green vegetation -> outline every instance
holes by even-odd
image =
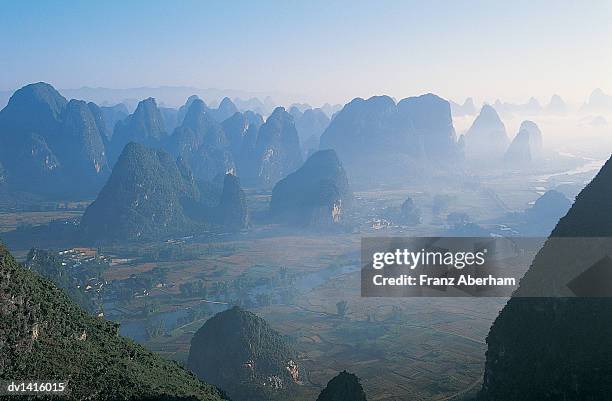
[[[316,401],[366,401],[366,396],[360,383],[359,378],[355,375],[344,371],[329,381],[325,389],[320,394]]]
[[[67,295],[48,280],[20,266],[4,247],[0,246],[0,328],[0,379],[18,380],[22,379],[69,380],[69,391],[66,399],[77,400],[93,397],[98,400],[174,399],[216,401],[224,398],[219,390],[210,385],[200,382],[197,378],[174,363],[155,355],[129,340],[118,335],[118,325],[89,315],[69,299]]]
[[[288,392],[298,380],[298,368],[295,353],[286,343],[283,337],[269,326],[263,319],[238,307],[217,314],[207,321],[196,333],[192,340],[188,362],[188,366],[201,378],[222,388],[234,399],[242,401],[267,400]]]
[[[52,281],[58,287],[64,290],[71,300],[78,304],[82,308],[90,313],[94,313],[96,310],[93,294],[88,293],[84,290],[83,286],[78,284],[68,271],[70,267],[63,265],[60,259],[53,252],[36,249],[32,249],[28,254],[25,264],[29,269]],[[97,271],[94,276],[99,278],[101,271]]]

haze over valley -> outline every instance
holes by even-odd
[[[592,259],[587,238],[612,237],[612,161],[612,58],[599,53],[609,40],[611,8],[602,2],[591,8],[572,3],[530,5],[390,3],[384,5],[264,2],[260,4],[155,3],[75,3],[68,13],[62,6],[7,4],[0,42],[21,31],[28,56],[13,42],[1,53],[0,95],[0,318],[0,369],[0,380],[69,379],[68,399],[288,401],[511,400],[605,400],[612,389],[612,315],[606,296],[522,298],[534,288],[589,293],[578,279],[565,286],[566,265],[549,268],[556,255],[593,265],[581,277],[597,272],[605,284],[610,257]],[[362,285],[363,239],[465,238],[506,241],[501,266],[520,273],[515,297],[371,297],[365,296]],[[28,32],[12,20],[23,20]]]

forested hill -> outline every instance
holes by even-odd
[[[224,397],[215,387],[202,382],[193,375],[176,364],[152,353],[131,341],[118,335],[118,325],[100,318],[90,316],[67,297],[64,292],[45,279],[19,265],[4,246],[0,245],[0,380],[68,380],[69,393],[65,399],[128,400],[150,400],[159,399],[221,401]]]

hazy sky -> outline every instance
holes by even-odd
[[[146,86],[177,85],[305,94],[305,99],[312,102],[335,101],[384,93],[399,98],[430,91],[455,100],[473,96],[481,100],[493,100],[498,97],[512,101],[525,101],[532,94],[544,102],[554,93],[581,102],[596,86],[612,93],[612,2],[606,1],[400,1],[256,1],[242,2],[220,1],[43,1],[37,2],[0,0],[0,89],[13,89],[26,83],[44,80],[62,89],[86,86],[120,88]]]

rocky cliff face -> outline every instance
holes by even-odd
[[[302,159],[299,139],[292,116],[281,107],[277,107],[260,128],[257,137],[255,148],[255,162],[258,168],[257,173],[258,178],[261,184],[267,186],[274,185],[277,181],[298,168],[302,164]]]
[[[0,113],[0,160],[4,166],[10,179],[8,183],[17,189],[40,194],[61,194],[65,196],[81,196],[95,192],[108,174],[108,168],[101,122],[86,102],[73,100],[68,103],[51,85],[39,83],[26,86],[16,91],[5,108]]]
[[[195,224],[186,216],[185,207],[199,201],[199,193],[193,177],[185,167],[179,164],[166,152],[150,149],[141,144],[129,143],[120,156],[108,181],[94,202],[88,207],[83,216],[80,227],[85,238],[91,241],[111,241],[132,240],[163,237],[188,232],[195,228]]]
[[[480,395],[481,400],[588,400],[606,400],[612,391],[612,366],[609,362],[612,356],[612,300],[608,298],[521,298],[519,294],[538,283],[543,283],[547,291],[567,291],[567,283],[561,281],[561,275],[551,273],[550,264],[551,258],[563,257],[572,263],[594,256],[579,247],[567,245],[561,247],[550,239],[540,251],[523,279],[515,297],[508,302],[494,323],[487,338],[488,349],[486,359],[484,382]],[[612,214],[607,206],[612,195],[612,161],[609,160],[589,185],[584,188],[567,214],[561,218],[551,234],[551,239],[562,237],[612,237]]]
[[[290,397],[291,389],[300,378],[294,352],[285,342],[280,334],[271,328],[264,320],[252,313],[237,307],[219,313],[210,319],[197,331],[192,340],[187,366],[201,378],[220,387],[234,400],[265,400],[282,396]]]
[[[240,177],[245,176],[252,181],[256,180],[254,174],[257,169],[255,155],[255,148],[258,131],[263,123],[263,119],[260,115],[250,111],[236,113],[221,124],[224,131],[229,142],[229,149],[235,161],[237,173]]]
[[[138,103],[136,110],[125,119],[119,122],[115,125],[112,139],[111,154],[111,159],[115,160],[122,151],[124,146],[130,142],[135,142],[143,144],[147,146],[159,147],[161,143],[167,136],[164,121],[154,98],[148,98]]]
[[[118,328],[115,323],[91,316],[69,299],[65,293],[50,282],[18,264],[4,247],[0,245],[0,357],[0,369],[2,377],[17,380],[30,380],[34,377],[60,381],[69,379],[69,392],[61,399],[80,400],[94,397],[101,400],[120,399],[158,399],[218,401],[224,399],[217,389],[200,381],[189,372],[118,335]]]
[[[91,110],[96,108],[87,104],[83,101],[71,100],[66,106],[62,114],[61,135],[57,143],[57,154],[62,162],[69,180],[80,184],[90,186],[90,191],[94,191],[101,186],[108,175],[109,170],[103,138],[104,122],[100,120],[100,115],[95,115]]]
[[[465,154],[467,159],[487,160],[496,161],[502,159],[504,154],[507,149],[509,142],[505,126],[496,111],[492,106],[484,104],[478,116],[465,135]]]
[[[543,155],[543,143],[541,131],[540,131],[538,126],[532,121],[523,121],[517,134],[508,148],[504,156],[504,160],[510,163],[519,164],[535,162],[541,159]]]
[[[212,117],[203,101],[195,98],[189,108],[181,126],[177,128],[167,142],[166,147],[174,155],[183,159],[197,178],[210,181],[217,175],[235,171],[234,159],[229,149],[230,144],[221,125]]]
[[[315,153],[296,171],[278,182],[273,189],[270,210],[271,215],[275,218],[293,225],[300,225],[329,226],[339,223],[351,202],[352,195],[346,174],[334,150],[323,150]]]

